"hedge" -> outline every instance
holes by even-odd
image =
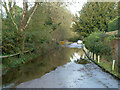
[[[98,55],[109,55],[107,56],[111,55],[111,48],[107,45],[105,44],[103,39],[107,36],[106,35],[104,32],[95,32],[89,35],[89,36],[84,39],[86,48],[91,52],[93,52],[97,54]]]

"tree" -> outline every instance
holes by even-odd
[[[56,45],[56,42],[60,41],[58,40],[63,40],[68,39],[66,38],[70,36],[70,26],[72,21],[71,20],[71,15],[69,11],[61,4],[51,3],[42,3],[44,2],[38,3],[36,2],[33,7],[31,7],[28,11],[29,3],[25,2],[23,4],[23,8],[18,7],[20,6],[14,5],[14,9],[11,10],[11,14],[10,16],[8,11],[8,17],[1,18],[3,23],[2,22],[3,38],[2,36],[3,41],[4,41],[2,45],[3,53],[6,54],[13,54],[22,51],[22,52],[26,50],[37,49],[37,50],[41,49],[45,51],[46,47],[49,47],[49,45],[54,46]],[[18,31],[16,28],[16,25],[18,27]],[[11,2],[13,9],[13,1],[12,4]],[[8,8],[7,10],[9,11],[9,8],[7,7]],[[14,23],[12,22],[13,20],[14,22]]]
[[[87,2],[83,7],[81,11],[79,12],[80,16],[78,17],[77,15],[76,19],[79,21],[76,21],[78,22],[74,21],[75,23],[73,25],[73,30],[77,32],[83,36],[85,37],[89,35],[91,32],[100,31],[107,31],[109,21],[113,19],[117,16],[117,10],[116,6],[117,7],[116,3],[112,2]]]
[[[9,25],[6,27],[9,27],[11,25],[13,27],[13,25],[16,27],[16,31],[14,31],[14,28],[12,28],[11,27],[11,32],[15,33],[16,34],[20,37],[22,38],[20,39],[19,40],[17,36],[16,41],[18,41],[22,39],[22,42],[18,43],[23,45],[21,45],[21,50],[24,51],[24,46],[25,36],[25,32],[24,32],[31,20],[31,19],[37,8],[37,6],[40,4],[37,2],[35,2],[34,7],[32,8],[34,8],[30,15],[30,16],[27,16],[28,9],[28,6],[26,1],[24,0],[23,3],[23,11],[21,15],[21,13],[22,9],[15,5],[17,4],[14,2],[9,2],[9,0],[7,4],[5,0],[2,5],[5,9],[7,16],[7,17],[3,19],[3,23],[5,24],[6,23]],[[12,49],[14,45],[13,44],[9,44],[7,45],[12,46]],[[5,46],[1,46],[4,48],[5,48]],[[12,20],[12,24],[10,23]],[[10,30],[8,28],[5,29],[8,30],[6,29]],[[21,16],[21,21],[20,19]],[[28,17],[28,21],[27,18],[27,17]],[[17,13],[16,11],[17,9]],[[7,22],[8,21],[10,22]]]
[[[23,12],[20,26],[21,31],[24,32],[30,22],[31,19],[37,8],[39,4],[38,2],[35,2],[35,5],[33,10],[29,17],[27,22],[25,21],[27,16],[27,12],[28,6],[26,1],[24,2],[23,3]],[[23,33],[23,39],[22,46],[21,50],[24,51],[24,47],[25,39],[25,33]],[[26,23],[25,24],[25,22],[26,22]]]
[[[40,30],[42,32],[37,34],[40,34],[39,37],[36,38],[38,38],[43,35],[46,31],[46,36],[47,34],[46,38],[50,35],[51,38],[56,41],[63,40],[69,37],[70,35],[70,26],[72,21],[71,20],[71,15],[69,11],[62,5],[63,6],[58,5],[55,3],[41,3],[38,7],[36,12],[33,17],[33,18],[30,23],[28,27],[28,30],[32,30],[36,31]],[[48,40],[47,38],[46,41]]]

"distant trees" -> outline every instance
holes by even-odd
[[[100,31],[104,31],[106,32],[108,28],[108,24],[110,20],[114,19],[117,15],[117,4],[114,2],[87,2],[83,7],[81,11],[79,12],[80,16],[76,16],[76,19],[74,21],[75,23],[73,25],[73,29],[74,31],[79,33],[81,35],[85,37],[89,35],[91,32]]]
[[[33,19],[32,19],[28,28],[28,30],[32,30],[37,31],[39,30],[41,33],[40,37],[41,35],[42,37],[42,33],[44,30],[44,34],[46,31],[46,36],[47,34],[46,39],[49,35],[52,39],[52,40],[56,41],[63,40],[69,37],[70,35],[70,26],[72,21],[71,18],[71,13],[63,6],[65,5],[59,4],[58,6],[58,4],[54,2],[55,3],[41,3],[38,7],[36,12],[33,17]]]
[[[72,22],[71,18],[72,20],[70,11],[68,11],[65,7],[63,2],[63,4],[62,6],[59,2],[58,6],[57,4],[53,5],[52,5],[51,10],[50,14],[51,12],[51,17],[53,21],[54,25],[55,23],[54,28],[56,25],[56,29],[52,34],[52,38],[56,39],[57,41],[62,40],[63,40],[67,39],[71,37],[71,32],[70,27]]]

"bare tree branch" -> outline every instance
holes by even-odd
[[[2,6],[4,7],[8,18],[9,15],[9,12],[7,8],[6,2],[4,1]]]
[[[14,24],[17,30],[18,30],[18,26],[17,25],[13,19],[10,11],[8,11],[7,6],[5,1],[3,2],[3,6],[5,9],[7,14],[7,18],[9,15],[11,19],[13,24]]]
[[[12,2],[11,2],[8,0],[9,12],[11,12],[12,8],[11,9]]]
[[[24,1],[23,4],[23,12],[20,25],[21,31],[24,31],[24,26],[26,21],[27,13],[28,6],[26,1]]]
[[[13,18],[10,12],[9,13],[10,17],[17,30],[18,30],[18,26],[17,25],[13,19]]]
[[[14,1],[12,10],[13,12],[13,18],[15,18],[15,10],[16,2]]]
[[[39,4],[40,3],[36,2],[35,5],[34,9],[29,18],[24,28],[24,31],[26,29],[31,19],[37,8]]]

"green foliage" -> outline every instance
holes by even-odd
[[[32,18],[27,28],[23,31],[20,30],[20,25],[22,13],[23,9],[15,5],[15,10],[11,10],[11,14],[13,19],[17,25],[18,26],[18,30],[16,30],[16,28],[11,19],[10,14],[6,15],[8,16],[6,18],[3,14],[2,23],[2,31],[3,29],[2,36],[3,36],[2,39],[3,40],[2,47],[2,54],[5,55],[15,54],[21,52],[21,47],[23,44],[23,40],[24,42],[24,51],[32,50],[33,49],[37,51],[42,51],[39,53],[43,53],[47,52],[47,51],[57,47],[58,46],[58,42],[59,40],[63,40],[69,37],[69,33],[71,22],[71,15],[69,11],[64,7],[60,7],[53,3],[40,3],[32,17]],[[34,56],[33,54],[29,54],[32,55],[28,57],[25,55],[19,58],[14,58],[8,59],[8,58],[3,61],[3,66],[10,67],[15,67],[21,64],[26,62],[30,59],[34,58]],[[30,8],[32,9],[28,10],[27,15],[26,21],[27,21],[32,12],[34,8]],[[25,39],[24,37],[25,34]],[[30,57],[32,58],[29,58]]]
[[[119,18],[120,20],[120,17],[116,17],[116,18],[109,22],[108,25],[108,31],[112,31],[117,30],[119,29],[118,24],[119,22],[120,24]]]
[[[35,49],[44,48],[52,42],[52,39],[59,41],[60,39],[64,39],[70,35],[65,35],[70,32],[68,32],[71,22],[71,15],[69,11],[63,7],[60,7],[56,5],[58,4],[48,3],[41,3],[38,7],[31,20],[26,30],[23,32],[20,31],[20,23],[22,14],[22,8],[16,6],[13,8],[12,8],[11,12],[10,12],[13,18],[19,29],[19,30],[16,30],[15,26],[12,22],[11,18],[9,15],[5,18],[2,18],[2,24],[3,36],[2,38],[3,42],[2,46],[3,52],[1,52],[5,55],[7,55],[17,53],[21,51],[21,47],[23,39],[23,35],[25,34],[25,50],[30,50],[34,48]],[[33,10],[33,8],[31,8],[27,13],[27,19],[28,19],[30,15]],[[64,18],[68,18],[69,19],[64,19]]]
[[[53,23],[52,19],[50,18],[52,17],[48,17],[48,18],[45,22],[46,25],[52,25]]]
[[[110,42],[111,40],[116,39],[115,35],[113,34],[114,35],[110,35],[110,36],[105,38],[106,40],[106,41]]]
[[[14,57],[12,57],[4,58],[2,62],[3,64],[4,69],[5,68],[10,67],[16,67],[24,64],[32,59],[38,57],[36,56],[40,56],[40,54],[38,53],[27,53],[29,54],[21,55],[23,54],[19,55],[19,59],[18,56]],[[31,56],[32,56],[32,57],[31,58]]]
[[[113,74],[119,77],[120,77],[120,72],[119,74],[117,64],[115,64],[115,70],[113,72],[112,67],[112,60],[108,62],[108,61],[101,61],[99,64],[98,61],[95,60],[95,62],[108,71]],[[104,60],[104,58],[102,59]]]
[[[85,46],[92,52],[96,53],[98,55],[111,55],[111,49],[108,45],[104,44],[103,38],[104,39],[106,35],[106,34],[102,32],[95,32],[91,34],[89,35],[91,36],[89,36],[84,39],[85,43]]]
[[[2,53],[3,55],[7,55],[17,53],[20,51],[20,44],[22,39],[21,32],[22,31],[16,30],[16,29],[13,23],[12,22],[10,15],[5,18],[5,14],[2,19],[2,42],[3,40],[2,45]],[[20,20],[22,12],[22,8],[21,8],[17,6],[15,6],[15,10],[13,13],[13,7],[11,12],[10,12],[16,24],[19,26],[20,22]]]
[[[8,19],[3,19],[2,22],[2,41],[3,39],[2,46],[2,50],[3,56],[5,54],[9,54],[18,53],[16,52],[20,51],[20,44],[19,44],[21,40],[21,38],[20,34],[16,29],[13,24],[14,23],[9,23],[12,22],[10,18],[6,18]]]
[[[92,32],[101,31],[107,31],[108,27],[108,24],[110,20],[114,19],[117,15],[117,10],[116,6],[117,7],[116,3],[112,2],[87,2],[83,7],[81,11],[79,12],[79,16],[76,16],[75,20],[74,21],[75,23],[73,25],[73,29],[74,31],[79,33],[81,35],[85,37],[92,33]]]

